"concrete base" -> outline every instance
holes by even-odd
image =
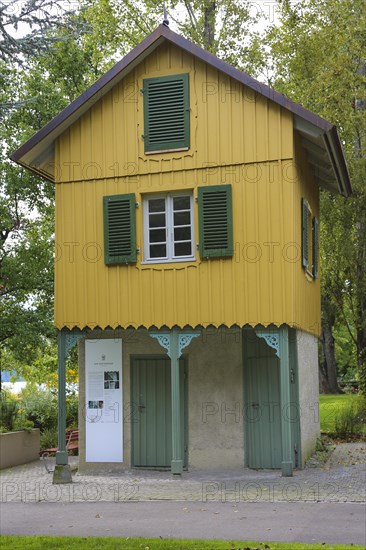
[[[171,470],[172,474],[182,474],[183,470],[183,461],[181,460],[172,460],[171,463]]]
[[[70,465],[56,465],[53,474],[53,484],[63,484],[72,483],[72,478]]]
[[[286,461],[282,461],[281,465],[282,475],[284,477],[292,477],[293,475],[293,464],[291,461],[287,462]]]

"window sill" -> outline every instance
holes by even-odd
[[[151,151],[144,151],[145,155],[162,154],[166,153],[170,153],[182,151],[188,151],[189,149],[189,147],[180,147],[182,148],[171,149],[167,149]]]
[[[146,267],[144,266],[152,265],[154,266],[159,265],[163,265],[165,266],[170,264],[183,263],[192,263],[197,261],[195,257],[190,257],[192,258],[173,259],[161,260],[147,260],[141,261],[140,265]]]

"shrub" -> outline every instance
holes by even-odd
[[[67,398],[67,416],[66,420],[68,429],[69,428],[77,428],[78,426],[78,409],[79,405],[78,396],[74,394],[73,394],[68,397]]]
[[[32,421],[25,419],[20,416],[18,416],[14,423],[13,431],[18,431],[22,430],[26,431],[30,431],[34,428],[34,424]]]
[[[47,391],[39,390],[33,388],[30,392],[24,392],[21,404],[24,411],[25,418],[30,421],[33,422],[35,427],[40,429],[41,431],[57,429],[57,399],[54,395]]]
[[[26,419],[34,423],[35,427],[40,428],[41,432],[57,432],[58,418],[58,403],[57,396],[47,390],[40,390],[33,387],[24,392],[21,404]],[[77,428],[78,424],[78,396],[74,394],[67,396],[66,403],[67,410],[66,419],[66,426],[69,427]],[[55,445],[47,445],[49,447]]]
[[[18,404],[16,398],[9,392],[2,390],[0,394],[0,419],[1,431],[14,431],[14,425],[18,412]]]
[[[340,438],[344,438],[358,436],[363,433],[366,417],[366,401],[362,396],[357,399],[355,399],[337,412],[335,416],[335,435]]]
[[[42,434],[41,432],[40,443],[41,449],[56,448],[58,445],[58,434],[57,429],[45,429]]]

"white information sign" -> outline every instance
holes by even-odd
[[[86,431],[86,462],[123,462],[123,413],[122,390],[122,339],[103,339],[101,340],[86,340],[85,349],[86,379],[86,405],[85,409]]]

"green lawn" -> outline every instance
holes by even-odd
[[[334,423],[334,419],[336,411],[352,402],[352,400],[357,399],[357,396],[352,394],[321,394],[320,397],[319,408],[320,406],[320,423],[321,431],[327,433],[333,433],[335,428]]]
[[[35,536],[31,537],[3,536],[1,539],[1,550],[20,550],[24,548],[35,550],[64,549],[74,548],[80,550],[101,550],[105,549],[112,550],[322,550],[355,550],[364,548],[363,546],[355,545],[338,545],[316,544],[294,543],[259,543],[243,541],[212,541],[190,540],[156,539],[126,538],[117,538],[95,537],[86,538],[82,537],[41,537]]]

